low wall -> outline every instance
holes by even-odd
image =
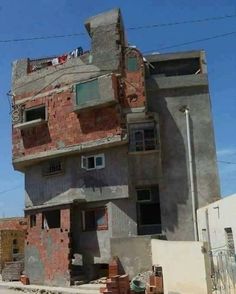
[[[204,243],[200,242],[169,241],[156,240],[152,239],[151,241],[152,259],[152,264],[158,264],[163,267],[164,287],[164,293],[169,294],[207,294],[211,293],[210,266],[210,261],[208,256],[204,249]]]
[[[118,238],[111,238],[111,256],[118,256],[121,263],[121,266],[125,273],[129,274],[129,277],[132,278],[139,273],[146,271],[151,270],[152,266],[151,249],[151,237],[139,236],[134,237]]]

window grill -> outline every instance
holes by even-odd
[[[62,161],[59,159],[54,159],[52,160],[51,160],[45,163],[43,169],[43,175],[47,176],[48,175],[53,175],[62,173],[64,171],[64,167]]]
[[[234,257],[235,255],[234,237],[233,236],[232,228],[225,228],[226,240],[227,245],[229,253],[230,256]]]

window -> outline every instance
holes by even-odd
[[[133,71],[137,71],[139,68],[138,64],[138,60],[136,56],[132,57],[127,57],[127,70],[132,72]]]
[[[12,243],[13,245],[17,245],[17,239],[13,239]]]
[[[33,121],[39,119],[45,120],[46,118],[46,113],[45,106],[39,106],[41,107],[36,107],[28,109],[25,109],[24,112],[24,122],[28,122]]]
[[[156,129],[154,123],[141,123],[139,124],[130,124],[130,151],[144,151],[153,150],[157,149],[157,140]]]
[[[81,83],[76,85],[76,103],[77,105],[81,104],[85,104],[85,103],[96,100],[100,100],[101,96],[100,98],[99,88],[98,79],[94,79],[86,82]]]
[[[149,234],[160,233],[161,227],[161,213],[159,197],[159,191],[158,186],[153,186],[155,187],[145,188],[141,188],[136,190],[137,196],[137,204],[138,226],[138,230],[140,235]]]
[[[47,176],[48,175],[53,175],[62,173],[64,170],[62,161],[59,159],[52,159],[54,160],[50,160],[44,163],[43,170],[43,175]]]
[[[13,254],[18,254],[19,253],[19,249],[15,248],[13,248]]]
[[[228,246],[229,255],[233,257],[235,256],[235,251],[234,240],[233,235],[232,228],[228,227],[230,228],[225,228],[225,233],[227,248]]]
[[[84,156],[81,157],[81,166],[83,169],[90,170],[97,169],[101,169],[105,167],[105,159],[104,154],[97,154],[99,155]]]
[[[103,207],[101,208],[91,209],[82,211],[82,225],[83,231],[88,231],[103,230],[107,230],[108,228],[108,222],[107,209]]]
[[[36,226],[36,215],[34,214],[35,215],[30,215],[30,226],[31,228],[35,226]]]
[[[60,228],[60,222],[61,224],[60,215],[60,210],[54,210],[52,211],[48,211],[43,213],[43,217],[42,220],[43,221],[42,226],[43,229]]]
[[[151,190],[143,189],[138,189],[137,192],[137,200],[140,202],[147,201],[151,201]]]

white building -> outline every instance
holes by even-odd
[[[221,293],[236,293],[236,266],[235,257],[236,235],[236,194],[232,195],[219,200],[197,210],[198,232],[200,242],[201,240],[209,243],[209,253],[212,258],[212,269],[213,281],[215,284],[215,288],[226,291]]]

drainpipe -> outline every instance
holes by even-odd
[[[186,121],[187,141],[188,156],[189,170],[189,180],[191,196],[192,208],[192,213],[194,229],[194,240],[197,241],[198,241],[198,232],[197,225],[196,206],[196,195],[194,187],[193,165],[192,154],[191,134],[190,133],[190,114],[189,110],[187,106],[184,106],[179,110],[185,114]]]

